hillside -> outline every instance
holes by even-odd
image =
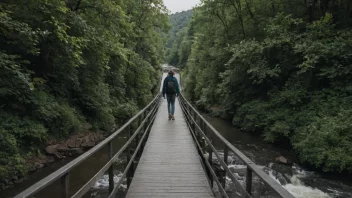
[[[261,135],[266,141],[291,147],[296,153],[302,163],[326,172],[352,172],[352,85],[352,1],[314,1],[292,0],[276,1],[256,0],[252,1],[240,0],[206,0],[201,7],[196,8],[191,22],[173,46],[170,62],[183,66],[183,79],[186,95],[200,108],[231,119],[234,125],[243,130]]]
[[[180,13],[171,14],[169,17],[169,21],[172,27],[167,36],[166,51],[165,58],[170,65],[178,65],[178,58],[174,56],[177,56],[178,52],[173,49],[177,49],[178,48],[173,45],[177,45],[179,44],[181,35],[184,33],[187,26],[193,15],[193,10],[187,10],[189,11],[178,12]]]
[[[75,2],[58,0],[42,1],[19,1],[5,0],[0,2],[0,187],[11,183],[14,178],[23,178],[34,164],[28,164],[28,159],[42,156],[45,147],[51,139],[63,141],[74,134],[105,131],[106,135],[119,127],[142,107],[149,103],[155,93],[152,89],[159,83],[160,67],[163,57],[163,41],[158,33],[167,31],[168,25],[166,9],[162,2],[151,4],[146,1],[132,0],[113,1],[109,0],[102,1],[88,0]]]

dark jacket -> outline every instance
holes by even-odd
[[[162,92],[163,96],[165,96],[167,87],[167,80],[174,80],[176,83],[176,93],[179,94],[180,94],[180,92],[179,85],[177,80],[174,76],[170,75],[169,75],[164,79],[163,83],[163,87]]]

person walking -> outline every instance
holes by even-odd
[[[175,120],[174,114],[175,112],[175,105],[176,95],[177,97],[180,93],[179,85],[177,80],[174,76],[175,73],[171,70],[168,72],[168,76],[164,79],[163,84],[163,86],[162,93],[165,100],[165,94],[166,94],[168,109],[168,119],[171,120]]]

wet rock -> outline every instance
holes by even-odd
[[[19,184],[23,182],[24,180],[24,178],[19,179],[14,181],[15,184]]]
[[[62,159],[66,157],[61,154],[62,153],[56,152],[54,155],[55,158],[58,159]]]
[[[75,148],[76,146],[76,144],[77,136],[73,136],[64,143],[70,148]]]
[[[80,148],[71,148],[69,151],[70,156],[77,156],[82,154],[85,152]]]
[[[32,172],[36,171],[36,168],[34,164],[32,167],[31,165],[28,169],[28,172],[32,173]]]
[[[239,165],[234,165],[236,166],[229,166],[230,171],[233,173],[238,173],[236,174],[240,177],[245,177],[246,175],[246,169],[247,171],[246,167],[244,167],[241,165],[237,166]]]
[[[45,164],[50,164],[55,162],[55,161],[54,157],[50,156],[47,156],[45,160]]]
[[[291,178],[293,174],[292,169],[291,167],[281,163],[271,163],[270,165],[269,163],[269,168],[273,170],[274,171],[286,174],[290,176]]]
[[[45,148],[46,153],[50,154],[54,154],[58,152],[57,149],[57,145],[52,145]]]
[[[278,163],[279,163],[287,165],[292,165],[292,161],[291,163],[289,160],[282,156],[278,157],[274,160]]]
[[[279,172],[274,169],[267,167],[266,166],[263,170],[269,175],[275,179],[278,180],[281,185],[285,185],[289,183],[290,183],[290,179],[284,174],[280,172]]]
[[[46,153],[53,156],[58,159],[61,159],[65,157],[60,153],[59,153],[57,148],[58,148],[59,145],[52,145],[47,147],[46,146],[45,152],[46,150]],[[44,159],[43,159],[44,161],[46,160]]]
[[[56,147],[57,151],[58,151],[62,153],[68,152],[66,151],[69,149],[67,145],[64,143],[60,143],[62,144],[57,145],[57,149]]]
[[[36,170],[40,169],[44,167],[44,164],[40,163],[35,163],[35,166]]]
[[[82,139],[76,139],[75,144],[75,148],[80,148],[82,143]]]
[[[97,141],[97,135],[93,133],[89,135],[89,137],[90,141],[95,142]]]
[[[85,149],[94,147],[95,146],[95,142],[90,139],[93,139],[89,136],[86,136],[82,141],[81,147],[85,148]]]
[[[100,134],[97,134],[98,141],[101,141],[105,139],[104,135],[102,133],[98,133]]]

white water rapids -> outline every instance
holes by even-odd
[[[269,170],[269,176],[272,178],[281,185],[296,198],[332,198],[331,196],[316,188],[313,188],[305,185],[300,179],[302,177],[306,176],[305,171],[300,171],[293,175],[287,183],[283,185],[279,180],[274,174],[275,174],[274,170],[270,169]],[[273,163],[269,164],[269,168],[271,168],[272,164]]]
[[[296,198],[352,198],[352,195],[349,190],[346,192],[342,192],[337,189],[332,187],[326,190],[324,187],[324,193],[320,188],[319,190],[319,184],[312,185],[310,182],[305,183],[306,179],[314,179],[309,181],[315,181],[314,178],[321,179],[313,172],[307,171],[295,164],[291,167],[292,173],[290,174],[284,173],[285,171],[279,171],[276,163],[270,163],[266,166],[257,166],[262,169],[272,178],[282,186]],[[247,166],[242,164],[233,155],[228,157],[229,166],[228,166],[242,186],[245,187],[246,179],[246,170]],[[109,180],[108,175],[105,175],[95,183],[91,192],[91,197],[98,198],[102,198],[106,197],[107,193],[105,192],[109,187]],[[265,196],[260,195],[267,190],[262,189],[264,185],[259,179],[254,176],[253,181],[253,185],[254,197],[270,197],[268,198],[277,197],[270,193]],[[230,192],[231,198],[235,198],[240,197],[233,185],[231,179],[227,177],[226,187],[226,191]],[[114,176],[114,180],[115,184],[121,179],[122,174],[120,173]],[[127,190],[127,186],[126,186],[124,181],[120,188],[124,191]],[[214,164],[218,163],[214,155],[213,160]],[[219,152],[220,156],[223,157],[223,153]],[[311,186],[318,186],[317,188]]]
[[[262,169],[272,178],[282,186],[296,198],[352,198],[352,194],[347,192],[340,192],[339,190],[331,188],[327,190],[329,192],[324,192],[309,183],[306,183],[302,180],[309,178],[320,178],[313,172],[307,171],[295,164],[291,167],[292,171],[292,175],[286,174],[282,172],[276,171],[278,169],[273,167],[275,163],[269,163],[268,166],[257,166]],[[246,174],[245,176],[247,166],[237,162],[239,160],[235,160],[233,156],[229,156],[228,160],[230,165],[228,166],[242,186],[245,187],[246,179]],[[259,178],[254,178],[253,182],[257,184],[257,188],[254,187],[254,191],[257,191],[257,196],[253,196],[255,197],[266,197],[259,195],[263,192],[259,186],[264,184],[261,182],[259,182]],[[231,189],[232,182],[230,178],[226,177],[227,181],[226,190],[234,191],[232,197],[238,197],[235,189]],[[266,196],[267,197],[273,197],[275,196],[270,194]],[[217,160],[214,157],[213,160]],[[219,154],[222,155],[222,153]]]

